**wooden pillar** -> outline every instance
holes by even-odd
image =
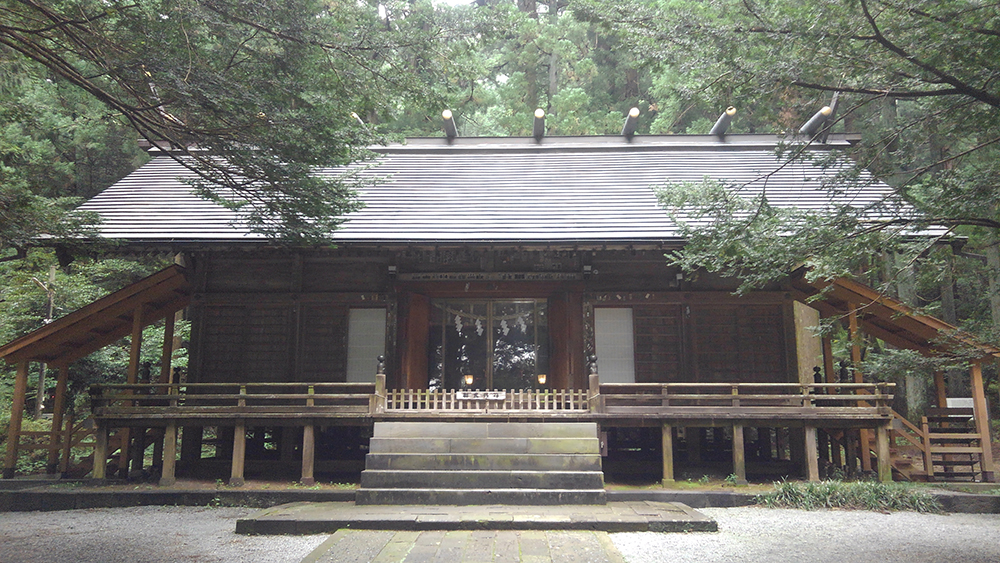
[[[732,450],[733,460],[733,472],[736,477],[737,484],[747,484],[745,461],[744,436],[744,428],[742,424],[733,424]]]
[[[13,478],[15,473],[19,446],[21,427],[24,410],[28,373],[28,361],[23,361],[17,364],[14,390],[12,398],[12,402],[3,472],[3,478]]]
[[[72,411],[69,411],[64,418],[62,443],[62,454],[58,470],[61,477],[66,477],[69,469],[69,463],[71,455],[73,435],[73,431],[75,426],[75,421]]]
[[[297,437],[296,427],[285,426],[281,428],[279,447],[279,459],[283,462],[294,462],[295,456],[295,441]]]
[[[146,447],[146,442],[147,428],[135,428],[130,433],[132,438],[131,442],[131,446],[129,450],[130,455],[129,466],[130,470],[134,472],[141,472],[144,467],[144,455]],[[129,475],[127,471],[126,477]]]
[[[855,383],[863,383],[863,375],[859,368],[861,361],[861,356],[860,345],[858,344],[859,334],[857,311],[858,305],[855,303],[848,303],[849,311],[848,315],[849,321],[849,336],[851,343],[851,359]],[[861,459],[862,471],[871,473],[872,469],[870,451],[870,438],[868,429],[860,429],[859,434],[859,451],[857,453]]]
[[[846,432],[841,432],[841,441],[836,440],[832,434],[830,438],[831,452],[831,462],[835,467],[840,468],[844,466],[844,463],[842,451],[842,446],[841,442],[845,441],[847,436]]]
[[[817,427],[806,426],[804,430],[804,444],[805,470],[807,481],[819,481],[818,452]]]
[[[187,425],[183,427],[181,445],[181,460],[184,462],[201,460],[201,454],[203,435],[203,427]]]
[[[892,477],[889,438],[889,425],[883,424],[876,427],[876,450],[877,460],[878,478],[880,482],[892,482]]]
[[[824,367],[825,382],[830,383],[836,383],[838,378],[834,365],[834,356],[832,348],[832,340],[830,336],[824,336],[822,339],[822,344]]]
[[[107,460],[108,454],[109,428],[102,422],[98,421],[95,430],[95,443],[93,455],[92,477],[95,479],[106,479]]]
[[[311,422],[303,427],[302,458],[302,470],[300,482],[304,485],[311,485],[315,484],[314,474],[315,452],[314,425]]]
[[[177,454],[177,426],[175,421],[169,421],[164,432],[161,473],[159,483],[160,486],[172,486],[176,481],[175,473]]]
[[[973,362],[970,371],[970,381],[973,397],[974,413],[977,430],[981,437],[982,452],[981,465],[984,482],[995,482],[995,478],[991,447],[988,411],[980,362]]]
[[[857,432],[854,430],[845,430],[844,438],[846,463],[848,474],[853,476],[857,473],[858,465],[858,456],[857,452],[858,446],[858,441]]]
[[[241,420],[236,423],[234,430],[231,477],[229,481],[229,486],[241,486],[245,483],[244,478],[245,451],[246,445],[246,436],[245,421]]]
[[[673,428],[669,423],[663,422],[661,427],[662,437],[661,435],[662,451],[662,484],[674,483],[673,438]]]
[[[947,408],[947,388],[945,380],[945,373],[939,370],[935,372],[934,378],[936,395],[937,406],[941,408]]]
[[[694,465],[701,463],[702,428],[693,427],[688,427],[685,432],[686,442],[686,450],[687,460],[689,464]]]
[[[817,433],[818,437],[819,459],[829,463],[830,461],[830,438],[828,433],[819,429]]]
[[[165,317],[164,334],[164,338],[162,347],[161,364],[161,369],[159,379],[159,383],[173,383],[171,362],[174,349],[174,340],[175,318],[175,314],[169,314]]]
[[[130,358],[127,374],[127,384],[135,384],[137,381],[142,340],[143,318],[143,306],[139,305],[133,310],[132,323]]]
[[[47,463],[47,473],[53,474],[58,471],[61,446],[60,439],[62,435],[65,406],[65,401],[68,379],[68,366],[64,365],[59,368],[59,372],[57,381],[56,394],[53,407],[53,413],[52,426],[50,438],[50,448]]]
[[[166,435],[165,431],[162,432],[158,429],[151,429],[150,432],[153,436],[153,442],[152,467],[160,469],[162,476],[162,465],[163,463]]]

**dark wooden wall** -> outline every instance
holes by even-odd
[[[341,381],[345,380],[348,314],[351,307],[383,307],[387,309],[387,367],[391,386],[420,387],[427,384],[427,305],[430,298],[545,298],[550,303],[550,376],[553,387],[586,386],[586,356],[593,352],[593,306],[632,306],[637,381],[795,381],[794,321],[788,311],[789,296],[777,290],[737,298],[731,294],[737,282],[702,274],[694,279],[669,266],[661,250],[605,250],[589,252],[453,251],[288,251],[205,253],[194,255],[196,292],[192,312],[191,381]],[[504,272],[555,272],[579,276],[555,281],[406,281],[403,273]]]

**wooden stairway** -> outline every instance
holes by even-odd
[[[356,504],[520,504],[524,505],[601,504],[606,503],[596,423],[436,422],[376,422],[356,500]]]
[[[897,413],[893,412],[891,457],[894,475],[898,478],[911,481],[983,481],[982,457],[984,444],[989,444],[976,429],[973,408],[929,408],[921,421],[921,428],[914,425]]]
[[[928,480],[953,481],[981,481],[983,469],[982,464],[983,450],[989,443],[976,429],[973,408],[930,408],[922,419],[922,428],[925,439],[924,446],[924,464]]]

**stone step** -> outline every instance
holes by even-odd
[[[370,440],[369,452],[376,453],[484,453],[507,454],[599,454],[599,441],[592,436],[588,438],[431,438],[400,438],[374,437]]]
[[[386,489],[396,488],[403,489],[520,489],[604,489],[603,473],[599,471],[474,471],[438,470],[423,471],[367,470],[361,476],[361,489]]]
[[[557,423],[521,423],[511,422],[495,423],[473,422],[380,422],[375,424],[374,438],[413,438],[422,439],[445,438],[596,438],[596,423],[589,422]]]
[[[494,504],[519,505],[563,505],[586,504],[606,504],[605,490],[541,489],[450,489],[443,488],[433,489],[370,489],[362,488],[357,491],[355,505],[471,505]]]
[[[601,458],[599,454],[437,454],[403,453],[369,453],[366,457],[366,470],[460,470],[531,471],[601,471]]]

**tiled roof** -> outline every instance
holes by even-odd
[[[772,204],[819,209],[829,205],[831,195],[820,187],[822,177],[836,173],[800,161],[782,166],[775,156],[776,136],[734,135],[723,141],[707,136],[640,136],[628,141],[621,137],[550,137],[537,144],[533,139],[493,139],[459,138],[450,143],[443,138],[410,140],[407,144],[378,148],[380,165],[363,173],[386,179],[360,194],[367,207],[353,214],[333,238],[346,242],[400,243],[495,242],[525,243],[580,242],[654,242],[678,240],[679,230],[657,203],[652,187],[670,182],[699,181],[706,177],[747,185],[746,195],[766,189]],[[102,236],[139,243],[194,242],[250,242],[264,240],[235,223],[236,214],[192,194],[190,188],[178,179],[192,174],[169,157],[161,155],[86,203],[82,209],[98,212],[103,217]],[[835,196],[860,206],[885,198],[891,189],[877,181],[860,190]],[[336,170],[319,170],[317,174],[335,174]],[[843,141],[831,141],[829,146],[844,145]]]

